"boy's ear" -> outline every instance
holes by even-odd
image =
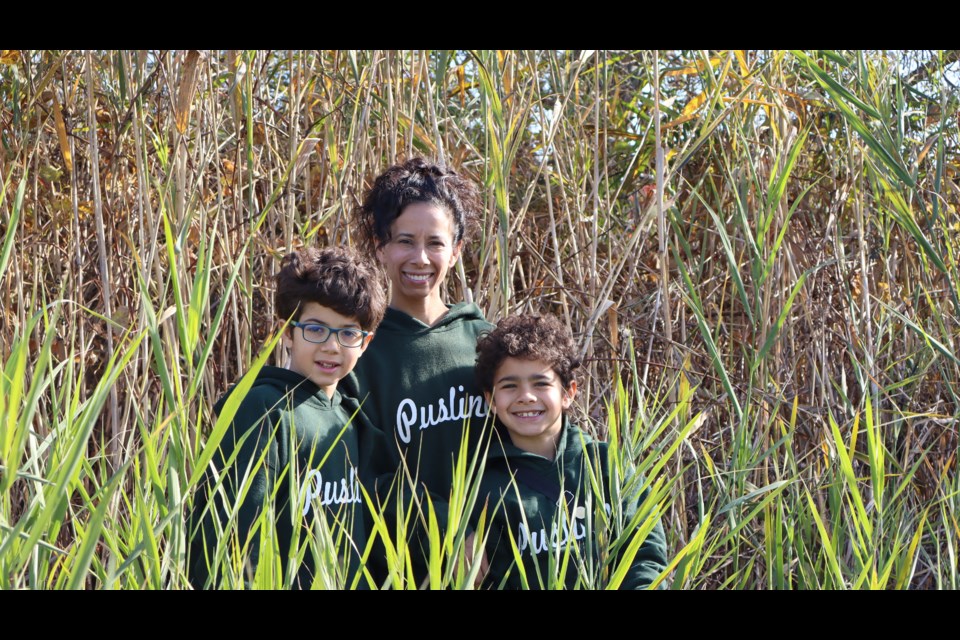
[[[282,341],[285,347],[289,349],[293,347],[293,332],[295,328],[291,325],[287,325],[285,329],[283,330]]]
[[[571,380],[570,384],[564,391],[562,402],[562,408],[565,410],[570,407],[577,392],[577,385],[576,380]]]
[[[486,402],[488,406],[491,411],[495,412],[495,405],[492,397],[492,393],[488,391],[484,391],[483,393]]]
[[[370,332],[366,337],[363,342],[361,346],[362,351],[366,349],[368,345],[372,342],[373,339],[375,334],[374,332]]]

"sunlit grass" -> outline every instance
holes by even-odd
[[[642,518],[624,528],[598,531],[612,551],[638,542],[651,513],[663,519],[671,559],[661,585],[673,588],[957,588],[958,501],[957,436],[958,329],[957,111],[956,52],[762,51],[482,51],[92,52],[0,50],[0,367],[0,569],[4,588],[187,589],[189,514],[239,395],[217,419],[211,405],[246,372],[281,363],[269,280],[283,254],[301,244],[354,244],[349,214],[370,178],[394,159],[419,154],[444,159],[483,185],[481,225],[449,287],[448,299],[474,298],[493,320],[515,310],[556,313],[573,329],[584,357],[576,421],[610,441],[615,485],[639,473],[656,491]],[[387,577],[349,576],[336,550],[345,542],[335,529],[314,529],[292,559],[277,557],[268,516],[259,520],[261,561],[254,576],[246,574],[244,542],[228,520],[210,560],[225,588],[288,588],[301,558],[312,556],[320,588],[418,588],[407,539],[416,532],[430,543],[427,587],[471,588],[474,575],[452,569],[464,553],[482,455],[462,451],[448,511],[423,501],[387,518],[367,495],[376,526],[367,556],[386,553]],[[601,587],[616,579],[617,567],[604,560],[584,570],[583,587]],[[555,587],[578,560],[570,554],[546,576],[525,576],[529,585]],[[393,490],[409,494],[409,474]]]

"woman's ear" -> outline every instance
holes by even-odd
[[[463,244],[462,240],[455,245],[453,250],[451,260],[448,266],[452,267],[456,264],[460,257],[462,250]]]

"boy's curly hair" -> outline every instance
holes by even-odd
[[[356,319],[363,330],[372,331],[380,324],[387,306],[386,290],[382,271],[367,259],[347,247],[332,247],[321,249],[311,247],[292,252],[283,258],[280,270],[276,276],[277,287],[275,297],[276,312],[280,320],[285,321],[289,318],[298,320],[304,305],[312,301],[329,308],[342,315]]]
[[[471,180],[446,167],[428,162],[422,158],[416,157],[402,163],[391,166],[376,178],[373,186],[366,192],[362,205],[354,211],[354,217],[361,230],[360,244],[365,252],[372,256],[390,240],[390,229],[392,224],[408,205],[420,202],[433,204],[449,213],[454,224],[454,243],[456,244],[469,237],[476,226],[479,213],[480,201],[476,184]]]
[[[559,378],[564,388],[568,388],[574,379],[573,371],[582,364],[577,356],[571,332],[555,316],[525,315],[508,316],[499,322],[494,329],[481,335],[476,346],[477,357],[475,367],[477,380],[483,392],[492,392],[495,373],[507,357],[542,361],[549,364]]]

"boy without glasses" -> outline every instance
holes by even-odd
[[[618,482],[616,470],[611,468],[607,443],[595,441],[570,422],[566,415],[577,392],[573,371],[580,365],[570,332],[553,316],[518,315],[502,319],[493,331],[480,337],[477,347],[476,375],[496,421],[497,436],[488,451],[474,522],[481,522],[480,512],[486,508],[489,523],[481,572],[487,569],[486,585],[509,588],[537,588],[548,585],[585,588],[607,587],[617,567],[625,561],[630,565],[619,588],[648,588],[666,567],[665,537],[660,521],[646,517],[654,505],[644,503],[650,492],[637,475]],[[626,554],[629,543],[653,525],[631,560]],[[606,557],[601,545],[613,550]]]
[[[354,401],[337,392],[337,383],[351,371],[366,348],[386,309],[386,294],[380,271],[345,248],[305,249],[286,255],[277,278],[276,307],[279,321],[291,320],[281,339],[289,354],[287,368],[264,366],[238,408],[206,475],[191,517],[190,581],[196,588],[229,584],[218,572],[223,556],[243,558],[244,583],[271,586],[283,584],[307,589],[317,575],[316,545],[307,544],[314,535],[330,535],[337,548],[323,561],[326,572],[331,556],[342,572],[333,579],[346,587],[359,580],[360,561],[367,543],[360,484],[377,449]],[[275,553],[284,575],[254,578],[267,553]],[[219,416],[234,390],[230,390],[214,407]],[[275,514],[263,512],[271,504]]]

